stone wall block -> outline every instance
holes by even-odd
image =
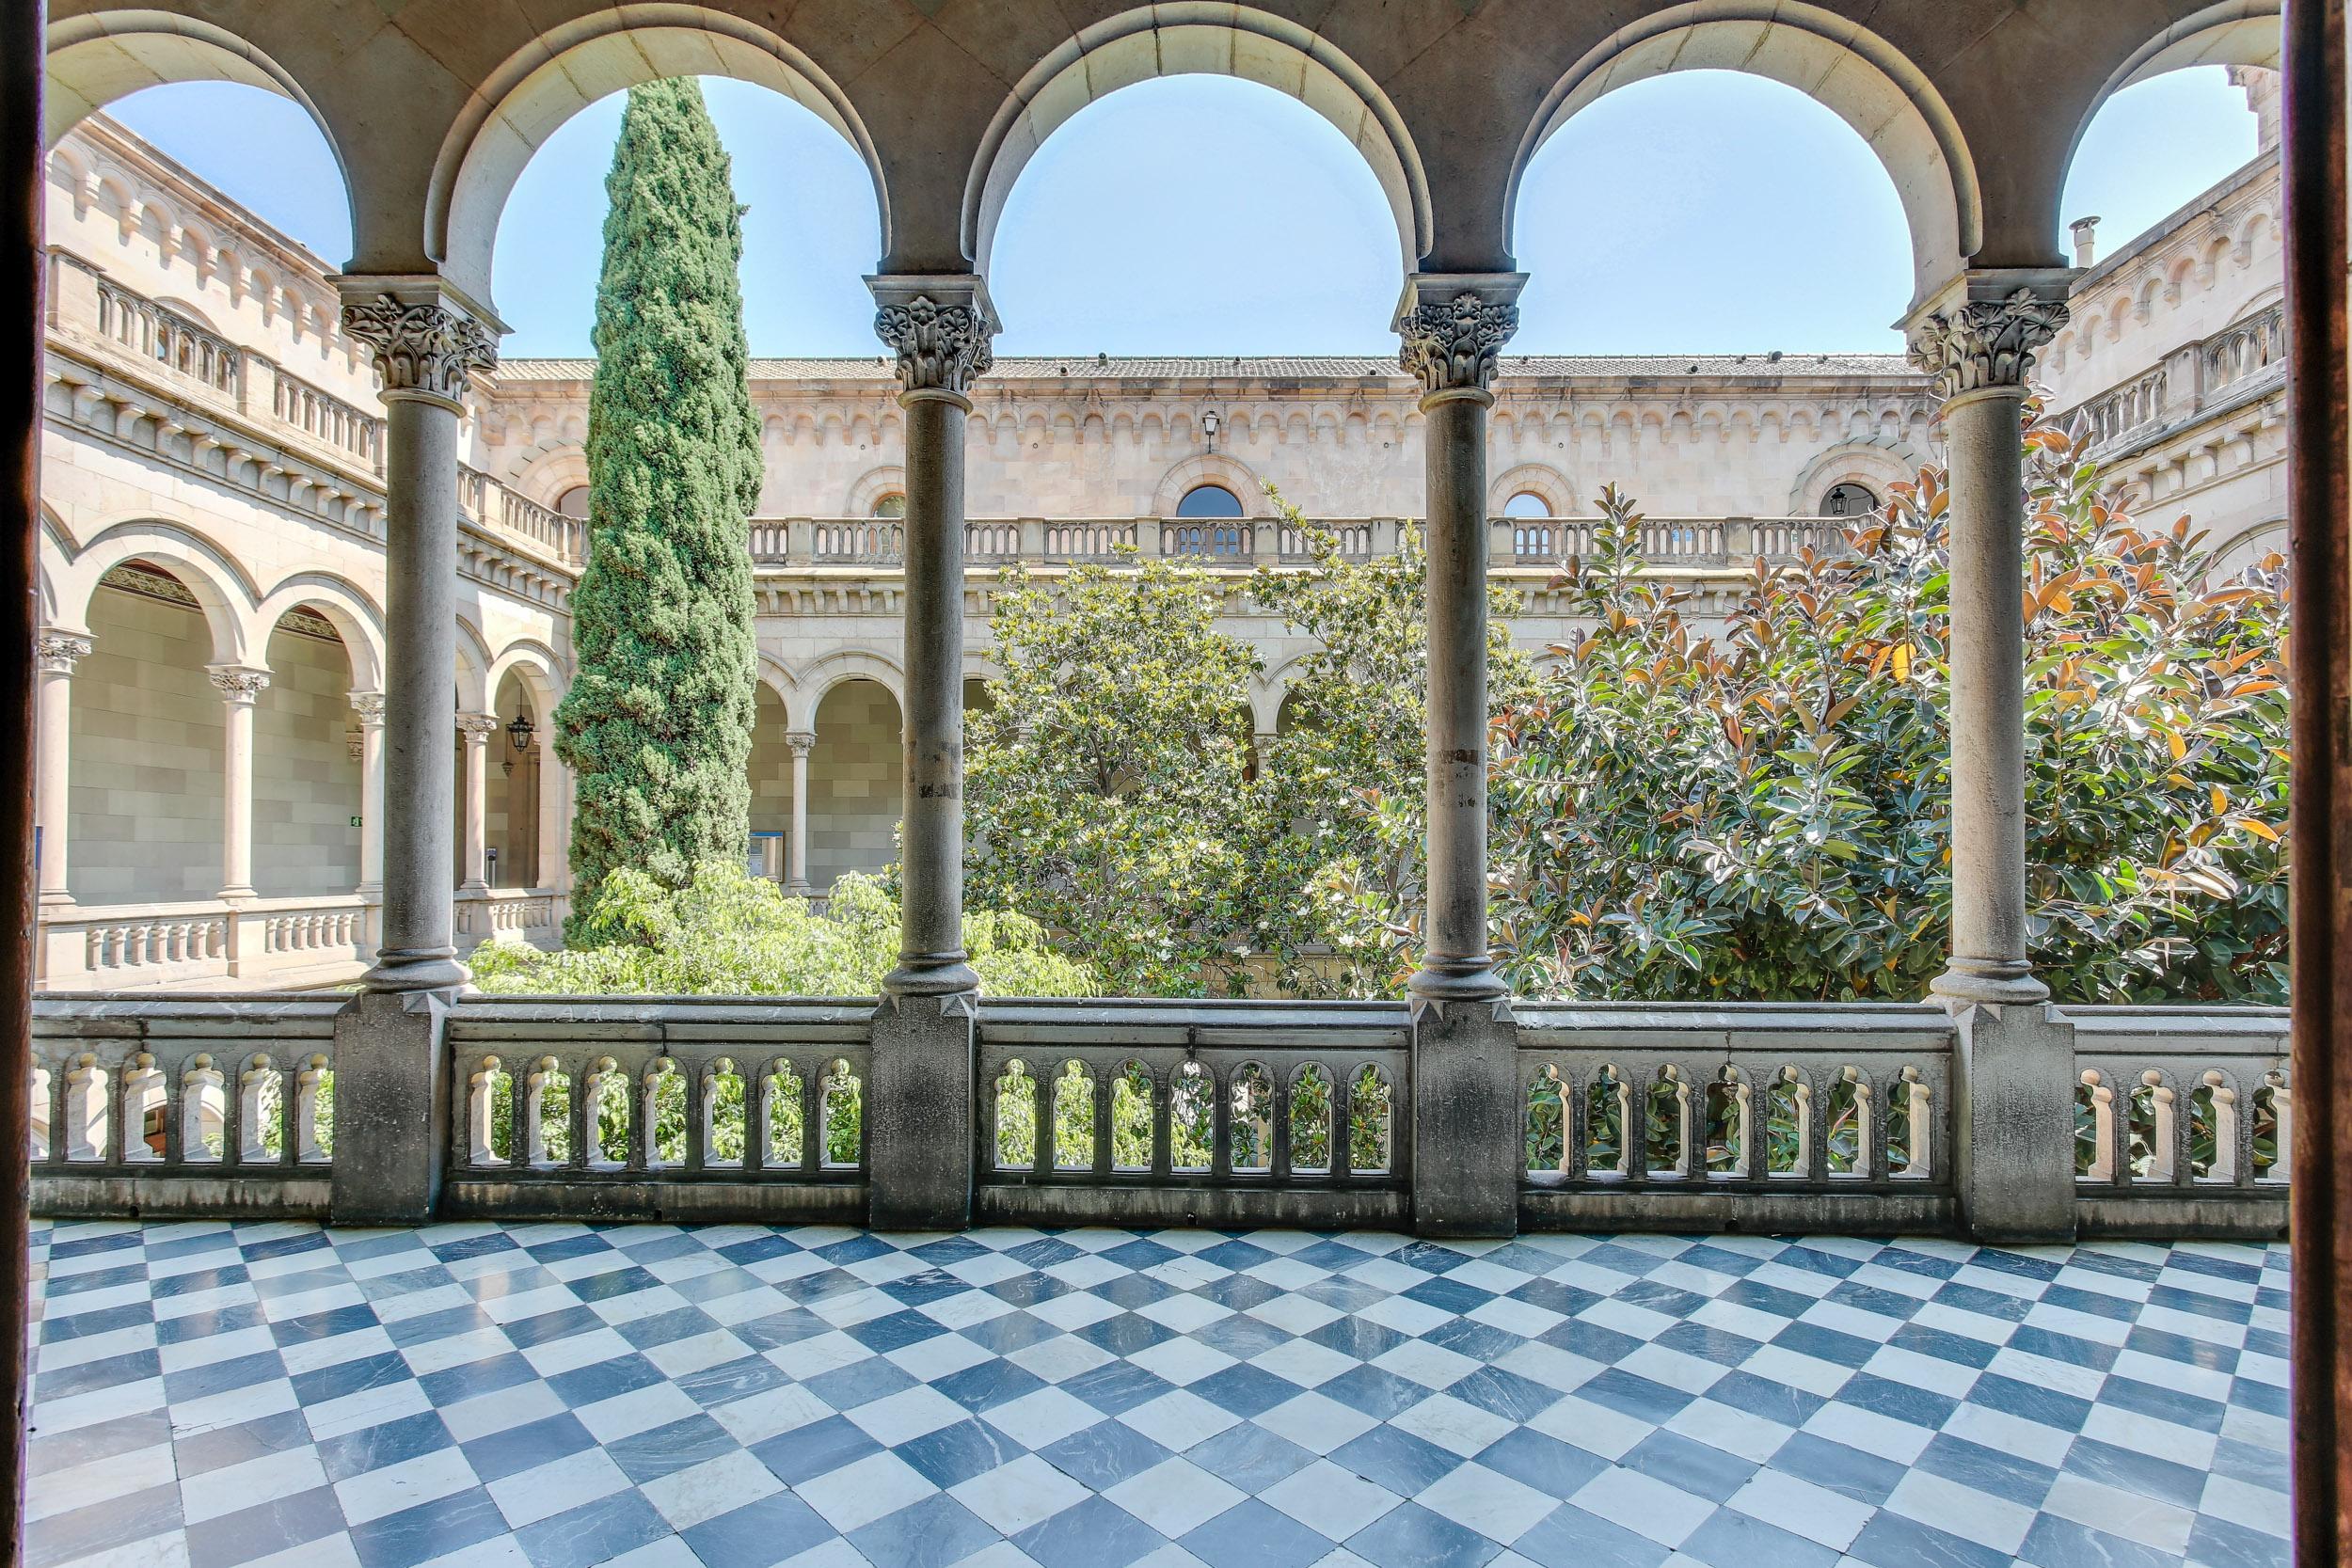
[[[874,1015],[866,1132],[869,1164],[870,1226],[882,1230],[957,1229],[971,1224],[975,1132],[976,996],[967,992],[885,999]]]
[[[1956,1179],[1963,1226],[1976,1240],[1990,1243],[2068,1242],[2075,1237],[2074,1026],[2048,1004],[1955,1005],[1953,1137]]]
[[[1518,1232],[1518,1192],[1523,1168],[1524,1097],[1518,1084],[1516,1025],[1504,1005],[1480,1001],[1422,1005],[1413,1023],[1412,1152],[1413,1211],[1417,1233],[1430,1237],[1508,1237]]]
[[[451,1003],[442,992],[420,990],[360,992],[338,1015],[335,1025],[336,1118],[331,1212],[335,1224],[420,1224],[436,1216],[453,1127],[451,1077],[444,1037]]]

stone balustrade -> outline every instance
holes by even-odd
[[[976,1219],[1018,1224],[1409,1226],[1422,1197],[1468,1154],[1429,1141],[1442,1122],[1417,1108],[1414,1022],[1400,1003],[987,999],[975,1021],[971,1168]],[[1967,1118],[1954,1102],[1955,1022],[1941,1006],[1798,1003],[1724,1006],[1519,1002],[1510,1024],[1523,1101],[1514,1122],[1519,1228],[1947,1233],[1960,1227]],[[449,1216],[865,1221],[875,1125],[901,1111],[875,1087],[876,1008],[867,999],[462,997],[439,1037],[451,1086],[440,1212]],[[333,998],[50,996],[36,1002],[35,1205],[44,1213],[326,1213],[333,1146]],[[2050,1010],[2053,1048],[2071,1053],[2076,1150],[2058,1169],[2079,1235],[2282,1235],[2292,1117],[2283,1010],[2066,1006]]]
[[[275,419],[364,463],[380,477],[383,470],[383,420],[273,366],[272,388],[272,414]]]
[[[1161,556],[1220,568],[1308,562],[1316,557],[1316,534],[1327,536],[1340,560],[1363,561],[1394,553],[1405,520],[1393,518],[1308,519],[1304,528],[1276,519],[988,519],[965,523],[964,556],[968,565],[1062,565]],[[1817,517],[1645,518],[1635,542],[1648,566],[1741,571],[1756,560],[1790,564],[1807,551],[1833,555],[1845,549],[1844,520]],[[749,546],[756,567],[769,570],[835,566],[897,567],[902,560],[903,524],[889,519],[756,519],[749,526]],[[1593,554],[1601,524],[1598,518],[1525,519],[1491,518],[1490,560],[1496,567],[1556,567],[1568,559]]]
[[[461,944],[469,949],[485,942],[501,940],[522,942],[550,949],[560,944],[562,927],[568,907],[568,896],[561,893],[532,889],[500,888],[457,896],[454,907],[455,929]]]
[[[2073,417],[2072,429],[2094,457],[2106,462],[2257,388],[2268,389],[2284,374],[2285,344],[2284,305],[2276,303],[2261,312],[2169,353],[2160,363],[2086,401]]]
[[[373,949],[370,902],[355,894],[341,896],[270,898],[107,906],[43,905],[37,912],[37,942],[42,986],[51,991],[125,991],[213,985],[234,980],[249,985],[284,986],[336,983],[356,976]]]

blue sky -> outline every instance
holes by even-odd
[[[999,228],[990,283],[1006,325],[999,354],[1392,352],[1388,325],[1402,272],[1392,216],[1372,172],[1336,130],[1295,101],[1248,82],[1199,76],[1141,83],[1086,108],[1047,141],[1015,184]],[[1530,281],[1515,351],[1572,353],[1893,351],[1913,276],[1900,210],[1889,179],[1856,134],[1796,91],[1757,78],[1709,71],[1659,78],[1616,92],[1581,112],[1542,149],[1522,182],[1515,245]],[[875,354],[864,285],[880,247],[870,180],[846,144],[806,110],[755,87],[706,81],[746,214],[746,325],[756,354]],[[349,255],[349,218],[331,152],[302,111],[287,101],[234,84],[195,84],[148,89],[115,105],[118,117],[335,264]],[[493,283],[511,356],[587,352],[607,166],[623,101],[615,94],[563,126],[522,174],[501,224]],[[2101,245],[2109,251],[2252,156],[2255,122],[2217,67],[2163,76],[2116,95],[2088,131],[2068,181],[2062,216],[2102,215]]]

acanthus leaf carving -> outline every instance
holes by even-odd
[[[461,399],[472,372],[490,370],[497,362],[496,340],[483,324],[469,315],[429,301],[403,301],[389,293],[373,299],[349,302],[342,309],[344,330],[370,346],[387,392],[415,391],[455,402]]]
[[[898,376],[908,390],[935,389],[964,393],[972,381],[991,368],[993,359],[989,341],[993,329],[983,311],[968,304],[940,304],[925,294],[904,303],[881,306],[876,312],[875,328],[879,338],[896,353]]]
[[[1931,377],[1936,396],[1944,401],[1969,391],[2025,387],[2035,350],[2051,341],[2071,318],[2068,307],[2060,301],[2042,298],[2022,288],[2004,300],[1977,301],[1928,316],[1912,333],[1907,354],[1912,364]]]
[[[1501,347],[1515,332],[1519,319],[1517,305],[1489,299],[1466,289],[1448,301],[1420,303],[1405,313],[1397,326],[1403,341],[1398,360],[1403,369],[1420,379],[1426,392],[1486,388],[1494,377]]]

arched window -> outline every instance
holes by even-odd
[[[1506,517],[1543,519],[1552,515],[1549,503],[1540,496],[1531,491],[1521,491],[1509,498],[1502,512]]]
[[[1239,518],[1245,514],[1237,496],[1219,484],[1204,483],[1192,488],[1180,500],[1176,514],[1180,517]]]
[[[903,493],[890,493],[877,498],[873,504],[871,515],[876,518],[899,519],[906,515],[906,499]]]
[[[556,501],[555,510],[564,516],[583,520],[589,516],[590,488],[585,485],[577,485],[566,490]]]
[[[1840,483],[1831,487],[1824,497],[1820,508],[1820,515],[1827,517],[1851,517],[1867,515],[1876,511],[1880,503],[1878,498],[1865,486],[1852,483]]]

